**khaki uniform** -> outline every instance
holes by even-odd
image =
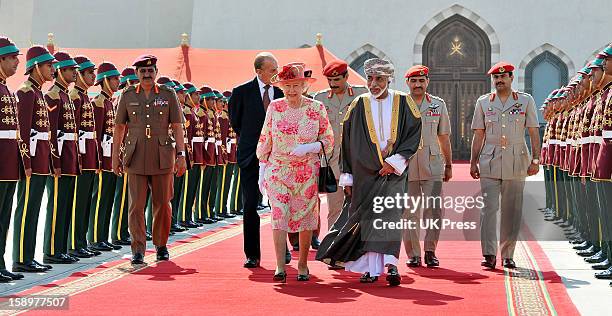
[[[146,246],[146,232],[144,216],[144,209],[146,204],[147,190],[150,184],[153,209],[153,242],[155,246],[165,246],[169,235],[171,216],[171,207],[170,203],[173,193],[173,169],[175,162],[175,149],[173,145],[173,140],[168,134],[169,123],[183,123],[183,117],[175,91],[162,85],[155,85],[147,97],[139,84],[125,89],[119,102],[116,117],[116,124],[127,124],[128,131],[125,142],[125,154],[123,158],[123,165],[130,178],[128,183],[129,197],[129,228],[132,239],[132,253],[144,253]]]
[[[521,223],[524,182],[531,159],[525,140],[525,129],[539,127],[534,100],[529,94],[513,91],[504,104],[495,93],[490,93],[479,98],[476,103],[472,124],[472,129],[484,129],[486,137],[480,153],[479,160],[482,193],[484,198],[484,206],[481,212],[481,242],[483,255],[496,255],[498,244],[496,231],[497,213],[500,208],[500,193],[501,195],[501,218],[500,241],[502,258],[512,258]]]
[[[440,98],[427,94],[420,105],[420,109],[422,125],[421,136],[421,145],[418,151],[410,160],[408,170],[408,196],[440,196],[445,167],[445,163],[437,136],[450,134],[451,130],[448,112],[445,102]],[[421,250],[419,240],[419,228],[415,229],[405,229],[403,236],[404,243],[407,255],[421,257]],[[440,233],[439,229],[427,229],[424,247],[426,251],[435,251]],[[423,210],[423,218],[428,218],[440,220],[442,216],[441,204]],[[406,209],[403,217],[419,224],[421,216],[421,210]]]
[[[339,167],[339,157],[341,144],[342,124],[343,120],[352,101],[360,95],[368,92],[367,88],[363,86],[349,86],[341,99],[329,89],[322,90],[314,95],[314,99],[324,104],[327,111],[328,117],[333,130],[334,138],[334,148],[331,157],[327,157],[337,180],[341,173]],[[328,208],[328,219],[327,217],[328,229],[332,226],[339,216],[342,209],[344,198],[343,190],[339,190],[335,192],[327,194]]]

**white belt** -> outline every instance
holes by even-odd
[[[202,143],[204,140],[205,139],[201,136],[196,136],[198,137],[193,137],[192,140],[193,143]]]
[[[565,146],[566,144],[566,142],[564,141],[558,141],[558,144],[562,146]]]
[[[111,157],[112,151],[112,149],[113,137],[107,134],[105,134],[102,143],[103,157]]]
[[[30,140],[49,140],[49,132],[36,132],[36,134],[35,135],[30,137]],[[34,131],[33,129],[32,131]]]
[[[542,146],[542,148],[547,148],[548,147],[548,143],[544,143]]]
[[[559,140],[554,139],[550,139],[549,142],[550,145],[555,145],[559,144]]]
[[[612,138],[612,130],[603,130],[602,132],[602,136],[604,139],[608,139]]]
[[[79,138],[86,139],[95,139],[95,132],[86,132],[80,131],[79,134]]]
[[[0,139],[17,139],[17,131],[15,130],[3,130],[5,131],[0,131]]]
[[[44,140],[48,141],[49,139],[49,132],[39,132],[35,130],[32,129],[30,134],[35,133],[33,136],[30,136],[30,157],[34,157],[36,153],[37,144],[38,140]]]
[[[76,133],[66,133],[62,135],[64,136],[58,138],[59,141],[60,139],[66,141],[73,141],[77,140]]]
[[[211,137],[209,137],[208,139],[207,137],[206,143],[215,143],[215,138]]]
[[[601,136],[591,136],[591,137],[593,141],[591,142],[598,144],[603,144],[604,142],[604,138]]]
[[[575,143],[574,139],[566,139],[566,144],[572,145],[576,144]]]

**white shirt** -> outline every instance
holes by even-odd
[[[265,90],[265,86],[266,84],[262,81],[260,80],[259,76],[256,76],[259,85],[260,93],[262,100],[266,89]],[[274,100],[274,90],[272,85],[270,84],[268,88],[268,94],[270,101]]]
[[[391,135],[391,121],[394,91],[389,89],[387,97],[381,100],[373,98],[375,97],[370,94],[371,112],[373,121],[380,149],[383,150],[387,145],[387,143]],[[395,170],[395,174],[400,175],[402,174],[408,165],[408,161],[402,156],[398,154],[395,154],[386,158],[385,162],[389,163]],[[352,174],[344,173],[340,176],[339,182],[340,186],[352,186],[353,181]]]

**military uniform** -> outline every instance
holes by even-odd
[[[219,135],[215,117],[215,112],[206,103],[206,98],[217,98],[210,87],[205,86],[200,89],[201,97],[201,105],[205,113],[202,119],[206,133],[204,144],[204,157],[206,166],[203,171],[201,179],[201,184],[196,200],[197,221],[206,224],[215,222],[220,219],[215,216],[214,209],[214,204],[216,196],[216,192],[218,156],[218,151],[216,143]]]
[[[49,108],[45,101],[41,88],[42,82],[37,82],[32,74],[21,86],[16,94],[18,101],[18,116],[20,136],[24,143],[22,147],[22,158],[24,162],[24,169],[32,169],[32,176],[19,180],[17,192],[18,200],[15,215],[13,231],[13,271],[26,272],[44,272],[52,267],[39,264],[34,259],[34,253],[36,245],[37,227],[41,203],[46,183],[52,171],[59,166],[59,158],[55,148],[50,141]],[[54,58],[43,46],[32,46],[26,54],[26,70],[39,73],[39,64],[54,62]]]
[[[363,94],[368,92],[367,88],[363,86],[354,86],[348,85],[343,96],[335,95],[331,89],[327,89],[320,91],[314,95],[314,99],[324,104],[327,111],[328,117],[333,130],[334,138],[334,149],[329,160],[330,165],[338,181],[341,173],[339,167],[339,159],[341,143],[342,127],[342,123],[350,105],[354,99]],[[328,211],[327,221],[329,229],[340,215],[344,200],[344,194],[341,189],[333,193],[327,193]],[[341,75],[347,72],[348,66],[345,61],[336,60],[328,63],[323,70],[323,74],[328,77],[332,77]]]
[[[170,202],[173,192],[173,168],[175,164],[175,149],[172,145],[173,140],[168,135],[168,124],[183,124],[182,115],[175,91],[165,86],[154,84],[152,88],[148,93],[138,84],[125,90],[118,105],[116,124],[126,124],[128,129],[126,137],[125,154],[123,158],[123,165],[130,176],[128,184],[130,197],[129,216],[129,227],[132,240],[131,247],[135,257],[143,255],[146,248],[146,233],[144,215],[147,187],[151,186],[151,196],[153,207],[153,224],[152,231],[153,243],[157,247],[158,255],[163,251],[167,257],[166,246],[169,234],[171,215],[171,207]],[[155,66],[156,61],[155,56],[142,56],[134,64],[135,68]],[[133,262],[140,262],[143,258],[133,258]]]
[[[426,94],[420,106],[422,120],[421,145],[418,151],[410,160],[408,171],[408,195],[413,196],[436,197],[441,195],[442,183],[445,167],[445,162],[437,136],[450,134],[451,130],[449,117],[445,102],[440,98]],[[405,229],[403,238],[407,256],[421,257],[421,251],[419,235],[419,229]],[[424,242],[424,248],[426,252],[435,252],[440,233],[439,229],[432,228],[427,230]],[[423,218],[441,221],[442,216],[441,205],[435,205],[423,210]],[[419,224],[421,216],[421,210],[406,209],[404,217]]]
[[[215,210],[217,215],[222,218],[232,218],[236,216],[229,213],[227,204],[233,168],[228,159],[229,153],[227,149],[230,130],[230,124],[227,110],[222,108],[224,103],[227,104],[227,99],[219,92],[215,91],[218,101],[218,109],[216,113],[216,119],[218,123],[219,133],[219,139],[217,140],[219,157],[223,164],[218,167],[217,186],[215,205]]]
[[[108,83],[108,79],[121,76],[119,72],[113,64],[105,62],[98,66],[96,78],[96,85],[102,86],[102,91],[93,100],[94,115],[96,123],[96,133],[100,155],[100,169],[94,182],[89,221],[88,240],[92,249],[100,251],[109,251],[115,249],[121,249],[121,246],[113,245],[108,242],[109,238],[110,224],[111,215],[114,202],[116,186],[116,176],[113,172],[112,167],[113,137],[116,111],[112,94],[114,93]]]
[[[534,99],[526,93],[513,91],[504,104],[495,92],[484,95],[477,100],[472,123],[472,129],[485,129],[485,140],[479,156],[480,179],[484,202],[484,206],[481,211],[481,238],[482,252],[484,256],[496,256],[498,245],[496,229],[497,223],[497,213],[500,208],[500,194],[501,196],[501,226],[500,237],[501,255],[503,259],[512,259],[516,242],[520,228],[523,199],[523,190],[528,167],[531,160],[524,137],[526,128],[539,128]],[[513,71],[514,67],[508,64],[501,63],[494,66],[488,74],[493,74]]]
[[[78,129],[73,102],[70,98],[66,79],[62,75],[61,70],[67,68],[78,68],[77,62],[64,52],[59,52],[54,55],[57,61],[54,65],[57,76],[55,83],[45,95],[45,100],[49,108],[49,116],[51,136],[51,142],[57,149],[60,160],[61,176],[55,176],[47,179],[48,198],[44,239],[44,255],[43,262],[48,263],[72,263],[78,260],[68,254],[68,236],[72,211],[76,197],[75,182],[77,177],[80,173],[80,157],[78,151]]]
[[[28,153],[20,150],[25,145],[19,136],[19,131],[18,110],[16,97],[8,88],[4,79],[0,78],[0,147],[3,151],[3,162],[0,166],[0,282],[6,282],[23,278],[23,275],[10,273],[6,269],[4,258],[8,230],[11,217],[14,196],[18,181],[23,178],[23,160],[20,156]],[[0,38],[0,57],[10,57],[19,55],[19,49],[7,38]],[[7,75],[2,73],[3,77]]]
[[[117,176],[111,227],[111,239],[113,244],[122,245],[131,245],[131,240],[129,236],[128,221],[128,215],[129,195],[127,189],[127,183],[129,176],[126,172],[122,176]],[[120,89],[124,89],[128,86],[138,83],[139,80],[135,73],[134,67],[127,67],[122,70],[120,81]],[[119,148],[120,152],[121,157],[125,151],[125,143]]]
[[[237,135],[228,120],[228,134],[226,144],[227,154],[228,172],[231,176],[231,183],[227,197],[229,204],[229,214],[236,215],[242,208],[241,190],[240,181],[240,171],[237,164]],[[226,103],[229,102],[229,98],[231,97],[231,91],[224,91],[223,96]]]
[[[79,66],[80,78],[70,92],[70,97],[75,109],[75,114],[79,128],[78,145],[81,164],[81,174],[76,178],[75,183],[76,200],[71,213],[71,222],[68,246],[70,250],[70,254],[82,258],[87,258],[100,253],[97,251],[91,251],[87,249],[87,234],[89,223],[89,217],[92,198],[93,184],[96,177],[96,173],[100,166],[100,158],[101,154],[99,150],[96,132],[96,123],[93,106],[87,93],[88,88],[82,78],[82,73],[88,69],[96,70],[95,66],[86,56],[76,56],[75,59]]]

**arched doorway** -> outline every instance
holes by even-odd
[[[366,78],[364,68],[364,62],[369,59],[374,58],[378,58],[378,56],[373,53],[369,51],[366,51],[356,59],[352,62],[351,62],[349,66],[354,70],[360,74],[363,78]]]
[[[475,24],[463,16],[456,14],[441,22],[427,34],[423,44],[423,64],[430,68],[430,79],[429,92],[442,98],[446,101],[448,107],[452,129],[451,141],[453,149],[453,159],[458,160],[466,160],[470,158],[470,150],[472,135],[471,124],[475,102],[482,95],[489,92],[491,87],[490,80],[486,74],[491,65],[491,44],[486,33]]]
[[[553,90],[568,83],[568,68],[564,61],[554,54],[548,51],[545,51],[530,61],[525,68],[525,92],[531,94],[534,98],[535,102],[538,107],[542,104],[549,93]],[[542,112],[538,110],[538,118],[541,125],[546,124],[542,116]]]

